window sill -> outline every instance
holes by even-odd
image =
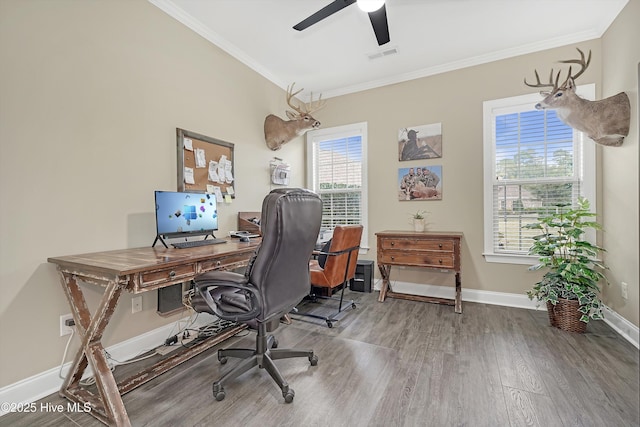
[[[538,263],[538,257],[529,255],[509,254],[483,253],[486,262],[497,263],[515,264],[528,265],[534,265]]]

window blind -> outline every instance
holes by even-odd
[[[362,139],[360,135],[342,138],[325,140],[314,143],[314,156],[316,164],[314,171],[314,180],[317,184],[316,190],[323,200],[322,229],[333,229],[336,225],[357,224],[362,224],[362,179],[363,173]]]
[[[495,179],[493,185],[493,238],[494,252],[503,253],[526,254],[532,243],[532,236],[539,234],[539,230],[522,229],[524,225],[534,222],[538,216],[547,214],[560,203],[574,205],[580,193],[581,163],[580,152],[573,129],[561,122],[553,110],[534,110],[511,113],[495,116],[495,161],[494,165]]]

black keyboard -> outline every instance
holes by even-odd
[[[209,239],[193,241],[180,242],[176,243],[171,243],[172,247],[180,249],[185,248],[189,248],[203,246],[227,243],[227,240],[223,239],[216,238],[212,239]]]

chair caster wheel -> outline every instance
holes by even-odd
[[[314,355],[309,357],[310,365],[312,366],[316,366],[318,363],[318,359],[317,355]]]
[[[285,401],[285,403],[290,403],[293,401],[295,394],[294,390],[292,389],[288,389],[288,391],[282,393]]]
[[[271,348],[275,349],[278,348],[278,343],[277,339],[274,338],[273,340],[273,344],[272,344]]]
[[[328,328],[333,328],[333,322],[329,321],[328,319],[327,322],[326,321]]]
[[[223,387],[218,387],[215,383],[213,386],[213,395],[216,400],[217,401],[221,401],[225,399],[226,395],[226,394]]]
[[[220,356],[219,354],[218,358],[219,362],[224,365],[225,364],[227,363],[228,359],[228,358],[224,356]]]
[[[353,308],[351,309],[356,309],[357,307],[355,303],[352,303],[351,307]]]

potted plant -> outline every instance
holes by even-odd
[[[412,221],[412,223],[414,227],[414,231],[419,232],[421,232],[425,230],[425,218],[428,213],[428,212],[423,210],[419,210],[415,213],[411,215]]]
[[[600,290],[598,284],[601,279],[607,282],[603,272],[606,267],[596,257],[605,250],[584,239],[584,234],[589,229],[601,229],[600,225],[592,219],[597,215],[589,211],[590,207],[589,201],[580,197],[575,208],[562,204],[556,205],[555,213],[540,217],[536,223],[525,225],[524,228],[541,230],[542,234],[533,237],[534,242],[528,254],[539,255],[539,263],[529,268],[531,270],[548,269],[543,277],[527,294],[530,299],[546,303],[551,325],[572,332],[584,332],[590,319],[603,319],[601,299],[597,296]]]

